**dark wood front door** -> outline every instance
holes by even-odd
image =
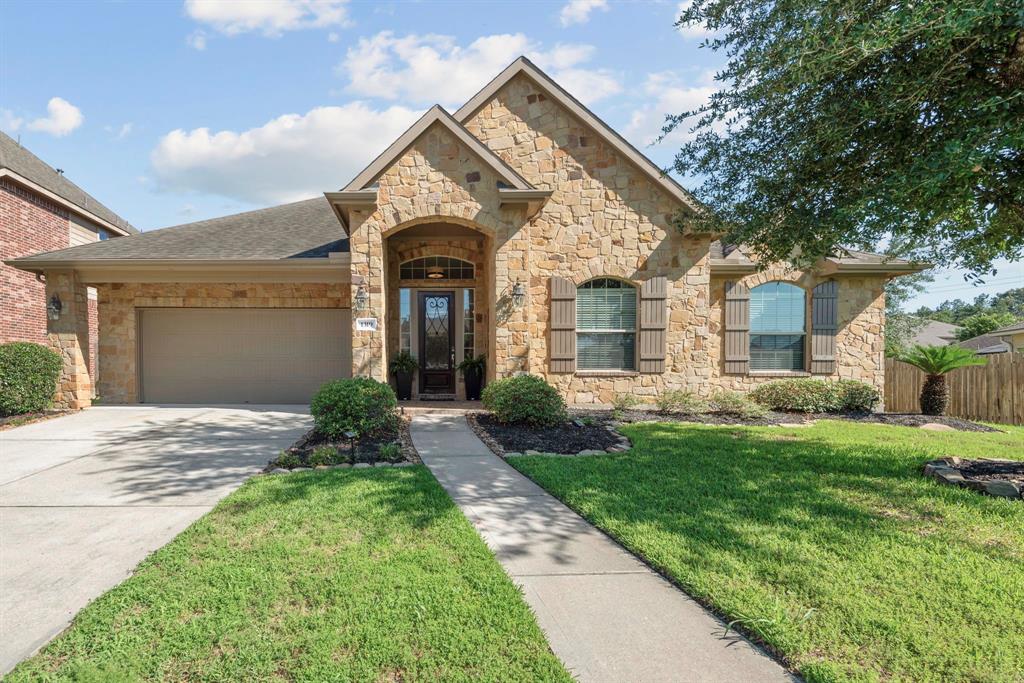
[[[419,292],[419,335],[420,393],[455,394],[455,374],[454,322],[453,293]]]

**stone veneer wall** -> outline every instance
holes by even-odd
[[[105,404],[137,403],[137,322],[136,309],[167,307],[222,308],[348,308],[350,304],[350,290],[347,283],[111,283],[97,286],[99,306],[99,348],[101,368],[98,385],[98,394]]]

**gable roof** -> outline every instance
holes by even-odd
[[[429,127],[435,124],[443,126],[487,164],[500,178],[514,189],[523,190],[531,190],[535,189],[482,142],[468,131],[439,105],[434,105],[415,123],[383,152],[368,166],[342,189],[343,193],[363,190],[401,157]]]
[[[178,260],[259,261],[325,258],[331,253],[348,252],[348,239],[339,238],[338,223],[326,198],[318,197],[313,199],[145,232],[123,238],[101,241],[20,258],[7,262],[24,269],[46,265],[70,264],[79,261],[107,261]]]
[[[0,132],[0,177],[7,175],[38,192],[45,195],[49,193],[66,205],[70,204],[74,211],[99,224],[112,229],[119,234],[134,234],[140,232],[126,221],[94,198],[8,135]]]
[[[990,332],[989,334],[995,336],[1009,336],[1024,332],[1024,319],[1017,322]]]
[[[651,161],[624,138],[524,56],[520,56],[458,110],[453,116],[463,124],[481,108],[493,99],[499,90],[518,75],[525,75],[547,95],[600,135],[607,143],[671,196],[695,213],[701,209],[698,202],[686,189]]]
[[[957,345],[964,348],[971,349],[982,355],[1011,352],[1012,348],[1009,342],[991,334],[980,335],[958,343]]]
[[[945,346],[957,341],[957,332],[962,328],[956,325],[940,321],[932,320],[928,320],[916,333],[910,341],[911,344],[918,344],[928,346]]]

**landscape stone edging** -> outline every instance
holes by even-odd
[[[1024,489],[1015,483],[1005,480],[977,480],[965,478],[958,467],[965,461],[961,458],[954,456],[928,461],[923,468],[923,474],[945,484],[973,490],[985,493],[989,495],[1011,499],[1024,499]],[[999,463],[1014,463],[1018,461],[999,459],[980,459],[976,459]]]
[[[533,450],[528,450],[523,453],[505,451],[503,447],[481,427],[475,418],[475,413],[468,413],[464,416],[475,435],[496,455],[502,458],[515,457],[525,455],[542,455],[552,457],[587,457],[622,452],[632,448],[632,444],[628,437],[622,434],[613,426],[605,427],[618,439],[617,443],[604,449],[585,449],[576,453],[563,454],[559,453],[549,453]]]

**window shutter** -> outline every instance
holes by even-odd
[[[835,370],[835,337],[838,325],[838,283],[834,281],[828,281],[815,286],[812,295],[811,346],[811,358],[810,371],[815,374],[832,374]]]
[[[553,276],[550,280],[550,372],[555,373],[571,373],[575,371],[576,351],[576,286],[571,280]]]
[[[750,367],[749,339],[750,317],[750,297],[748,288],[744,284],[728,280],[725,284],[725,319],[724,350],[724,369],[726,374],[748,374]]]
[[[660,275],[642,283],[640,290],[639,351],[639,372],[649,374],[665,372],[665,358],[667,315],[667,279]]]

